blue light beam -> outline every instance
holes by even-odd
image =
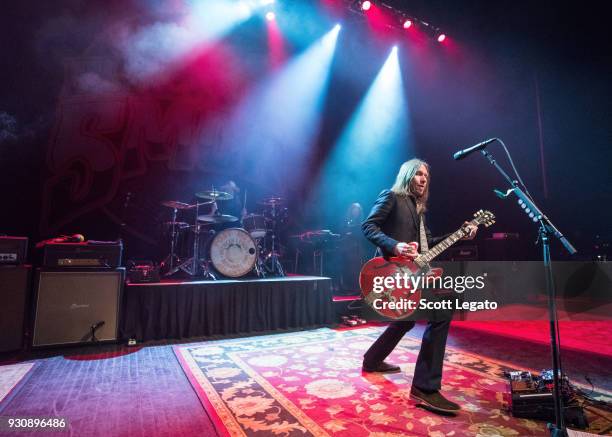
[[[326,210],[336,210],[357,201],[368,201],[377,192],[390,185],[399,166],[412,151],[412,146],[409,141],[411,130],[397,47],[393,47],[387,59],[358,107],[344,129],[324,166],[320,180],[320,193],[328,193],[325,197]]]
[[[278,73],[258,86],[255,91],[242,102],[236,113],[232,115],[230,134],[225,148],[231,150],[239,147],[243,156],[255,157],[257,165],[252,167],[253,174],[248,176],[255,178],[274,178],[282,184],[300,179],[303,166],[298,164],[308,159],[319,131],[321,114],[329,81],[330,71],[340,26],[336,25],[333,29],[313,43],[302,53],[292,60]]]

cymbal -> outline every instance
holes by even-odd
[[[193,206],[183,202],[171,200],[167,201],[165,201],[161,202],[161,205],[167,207],[175,209],[182,209],[180,210],[192,208]]]
[[[199,192],[195,194],[196,197],[214,201],[217,200],[231,200],[234,196],[231,194],[226,192],[214,190],[205,191]]]
[[[198,221],[209,223],[226,223],[238,221],[237,217],[231,215],[219,214],[213,214],[209,215],[198,215]]]
[[[264,201],[258,202],[258,203],[262,205],[269,205],[267,206],[278,205],[284,203],[284,199],[280,197],[268,197],[263,200]]]

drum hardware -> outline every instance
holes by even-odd
[[[271,239],[272,237],[271,253],[267,254],[266,259],[270,261],[270,266],[269,270],[272,275],[285,276],[283,268],[279,260],[279,255],[276,249],[276,233],[273,229]]]
[[[180,260],[176,252],[176,247],[179,227],[176,220],[177,218],[178,208],[173,208],[172,216],[170,231],[170,252],[167,256],[161,263],[164,268],[168,265],[168,273],[174,269],[175,263],[178,264]]]
[[[173,226],[177,229],[179,230],[183,230],[190,227],[190,226],[187,222],[175,221],[169,221],[163,223],[164,228],[170,229],[171,230]]]
[[[279,260],[279,255],[277,251],[277,234],[279,222],[283,221],[286,215],[287,208],[281,208],[280,205],[284,204],[284,199],[280,197],[268,197],[259,203],[265,206],[264,216],[269,216],[268,221],[272,224],[270,233],[271,237],[271,251],[264,256],[264,264],[269,263],[270,267],[267,269],[272,275],[285,276],[283,268]]]
[[[264,238],[256,238],[255,241],[257,245],[257,255],[255,267],[255,271],[256,275],[260,278],[266,278],[266,269],[264,259],[261,257],[264,252],[264,246],[263,248]]]
[[[201,227],[198,223],[199,219],[199,210],[200,206],[208,205],[214,203],[214,199],[206,202],[196,202],[194,205],[182,204],[186,206],[178,205],[182,207],[177,209],[175,201],[167,202],[163,202],[165,207],[172,202],[173,214],[173,218],[172,223],[175,223],[172,227],[171,238],[171,253],[168,257],[170,258],[168,264],[170,267],[163,276],[169,276],[181,270],[192,276],[198,276],[201,270],[204,277],[212,279],[217,279],[210,270],[207,262],[201,263],[199,259],[199,251]],[[176,238],[178,234],[176,224],[176,216],[179,209],[192,209],[195,208],[194,224],[188,227],[193,230],[194,235],[193,250],[191,257],[181,262],[175,254],[176,244]]]
[[[178,230],[182,228],[178,225],[185,222],[177,222],[178,209],[185,209],[190,205],[175,201],[164,201],[161,205],[172,208],[172,219],[170,222],[166,222],[165,225],[170,224],[170,252],[161,263],[162,268],[168,268],[168,270],[164,276],[170,275],[174,268],[175,264],[177,264],[181,261],[176,253],[176,247],[178,234]]]
[[[205,260],[204,262],[200,262],[199,257],[200,227],[198,226],[199,216],[199,206],[196,211],[194,222],[194,239],[192,257],[183,264],[186,266],[181,269],[192,276],[199,276],[199,266],[202,270],[202,276],[213,280],[217,279],[209,267],[209,260]],[[209,237],[206,242],[207,243],[214,234],[214,230],[208,231]]]

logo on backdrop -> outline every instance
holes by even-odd
[[[120,188],[126,181],[142,178],[153,168],[162,167],[171,172],[227,174],[240,174],[243,179],[257,181],[265,179],[272,188],[281,186],[281,173],[262,175],[257,165],[257,156],[248,156],[256,152],[245,152],[227,123],[229,116],[228,105],[233,97],[214,95],[207,89],[220,84],[192,83],[194,79],[180,76],[162,86],[131,92],[115,85],[118,81],[101,79],[117,68],[112,59],[83,58],[71,61],[67,69],[62,93],[59,99],[55,126],[51,138],[46,159],[49,175],[44,183],[40,229],[43,235],[53,234],[82,216],[105,207],[120,195]],[[223,89],[231,89],[236,84],[228,83]]]

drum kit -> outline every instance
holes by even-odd
[[[217,202],[232,200],[233,194],[217,190],[213,189],[196,193],[197,203],[189,204],[178,201],[165,201],[160,204],[172,210],[171,221],[164,223],[169,235],[170,252],[160,264],[164,276],[170,276],[182,271],[193,277],[203,277],[207,279],[217,280],[221,277],[240,278],[253,273],[258,277],[286,275],[279,260],[278,243],[278,235],[279,227],[286,219],[287,210],[284,206],[284,199],[277,197],[269,197],[258,203],[263,206],[263,214],[252,214],[244,215],[241,220],[233,215],[221,214],[217,206]],[[180,243],[179,237],[186,232],[192,233],[192,243],[187,257],[181,259],[178,254]],[[178,220],[179,211],[183,214],[193,214],[192,224]],[[200,214],[200,208],[207,205],[214,205],[212,214]]]

